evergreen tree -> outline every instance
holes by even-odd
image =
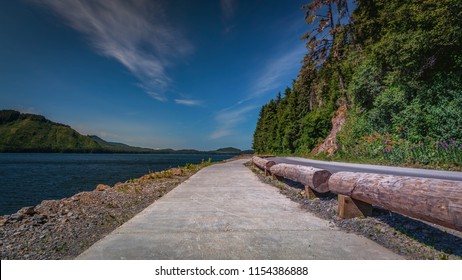
[[[461,142],[462,134],[462,0],[388,0],[354,0],[355,8],[351,15],[351,2],[344,0],[315,0],[305,6],[309,32],[305,34],[307,49],[300,71],[291,88],[287,88],[283,96],[279,93],[275,98],[262,107],[254,136],[254,148],[257,152],[280,153],[308,153],[327,136],[331,128],[331,119],[339,104],[347,103],[350,108],[344,130],[339,133],[340,152],[344,154],[356,154],[361,157],[361,147],[368,135],[375,131],[381,134],[389,133],[392,138],[415,143],[427,143],[431,140]]]

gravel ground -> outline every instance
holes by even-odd
[[[94,191],[79,193],[69,198],[45,201],[34,207],[26,207],[14,214],[0,217],[0,255],[2,260],[13,259],[73,259],[94,243],[99,240],[184,181],[201,168],[197,166],[190,166],[180,169],[176,168],[165,171],[148,174],[138,179],[116,184],[112,187],[104,185],[98,185]]]
[[[311,200],[304,198],[304,186],[298,183],[287,180],[280,181],[264,175],[264,173],[258,169],[252,168],[250,162],[245,165],[250,168],[264,182],[272,185],[280,189],[280,192],[299,204],[305,210],[313,213],[317,216],[326,220],[347,232],[351,232],[364,236],[401,255],[408,259],[434,259],[438,260],[451,259],[462,260],[462,232],[426,223],[395,213],[374,206],[373,216],[364,218],[344,219],[337,218],[337,212],[338,204],[336,195],[330,194],[325,197]]]

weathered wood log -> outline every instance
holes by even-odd
[[[304,185],[309,187],[319,193],[325,193],[329,191],[328,182],[329,178],[331,174],[329,171],[306,166],[287,164],[282,163],[272,166],[270,170],[272,174],[283,177],[287,179],[301,183]]]
[[[252,159],[253,164],[265,171],[265,175],[269,175],[268,173],[271,167],[275,165],[276,163],[273,161],[272,161],[262,158],[255,156]]]
[[[363,173],[340,172],[332,175],[329,180],[329,188],[331,192],[348,196],[354,199],[359,200],[374,205],[411,217],[462,231],[462,182],[446,180],[412,177],[386,175]]]

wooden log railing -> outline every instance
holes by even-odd
[[[361,216],[368,216],[372,214],[372,205],[411,217],[461,231],[462,231],[462,181],[455,181],[415,177],[398,176],[367,173],[341,172],[332,174],[328,171],[311,167],[289,164],[277,164],[273,161],[253,156],[252,162],[264,171],[266,175],[279,176],[305,185],[305,192],[308,198],[313,198],[329,191],[338,195],[338,215],[342,218],[349,218]]]
[[[462,231],[462,182],[446,180],[412,177],[397,176],[376,174],[346,172],[339,172],[332,175],[329,180],[329,191],[339,194],[339,202],[349,196],[353,201],[346,201],[346,205],[355,205],[359,202],[375,205],[388,210],[408,216]]]
[[[307,197],[311,198],[316,197],[329,191],[328,183],[329,177],[332,175],[329,171],[306,166],[287,164],[282,163],[272,166],[270,169],[271,174],[285,178],[303,184],[305,187],[305,193]]]
[[[276,164],[274,161],[271,161],[260,157],[254,156],[252,159],[252,163],[256,166],[258,167],[265,172],[265,175],[270,175],[270,168]]]

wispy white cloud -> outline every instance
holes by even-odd
[[[232,130],[222,129],[217,129],[210,135],[210,139],[214,140],[222,138],[229,135],[233,134],[233,132]]]
[[[176,104],[184,105],[189,106],[198,106],[202,105],[203,102],[201,100],[185,99],[176,99],[174,100]]]
[[[221,111],[216,114],[215,118],[217,125],[215,131],[212,132],[209,138],[213,140],[232,135],[234,134],[237,126],[247,120],[249,113],[255,111],[259,106],[253,104],[252,106],[249,101],[258,98],[270,92],[274,94],[274,91],[282,87],[285,76],[289,73],[299,70],[300,63],[306,50],[302,43],[301,46],[297,46],[283,55],[274,60],[270,60],[262,69],[264,69],[257,77],[254,82],[250,87],[249,93],[246,98],[236,103],[236,104]]]
[[[158,1],[142,0],[131,1],[119,0],[32,0],[51,9],[66,20],[71,27],[85,35],[97,51],[101,54],[115,59],[123,65],[140,80],[140,85],[144,91],[157,100],[166,101],[167,97],[165,93],[172,81],[165,70],[171,66],[176,58],[189,54],[193,50],[192,46],[177,29],[170,24],[162,7]]]
[[[246,121],[250,112],[254,111],[260,106],[254,105],[245,105],[254,102],[248,102],[270,92],[274,94],[274,91],[281,88],[284,79],[287,74],[299,70],[300,63],[306,50],[304,46],[298,47],[298,46],[276,59],[270,61],[262,68],[265,69],[257,77],[254,83],[250,87],[249,93],[246,98],[238,102],[234,105],[221,111],[216,114],[217,129],[210,135],[210,139],[218,139],[227,136],[233,135],[238,124],[240,124]]]
[[[237,125],[245,121],[247,117],[247,113],[256,109],[258,107],[254,105],[250,105],[246,106],[240,107],[235,107],[235,106],[225,109],[221,111],[216,114],[215,119],[217,123],[217,128],[211,134],[209,138],[213,140],[228,136],[233,134]]]
[[[264,68],[265,69],[256,80],[251,88],[251,92],[246,100],[247,100],[259,97],[269,92],[274,93],[273,91],[283,86],[282,82],[282,78],[290,71],[298,70],[300,67],[300,63],[307,49],[301,44],[285,54],[274,60],[269,62]]]

